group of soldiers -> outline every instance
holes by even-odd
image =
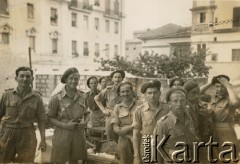
[[[150,155],[152,159],[156,154],[156,159],[155,163],[168,163],[166,156],[172,157],[173,153],[181,149],[175,144],[181,142],[191,146],[195,142],[202,142],[207,143],[212,137],[220,146],[225,142],[232,142],[239,149],[237,137],[233,128],[234,114],[240,103],[239,99],[229,82],[230,78],[225,75],[219,75],[213,78],[211,82],[200,89],[198,82],[192,79],[185,81],[179,77],[172,80],[169,86],[170,88],[165,97],[161,99],[161,82],[157,80],[146,82],[141,87],[140,94],[134,90],[134,86],[131,82],[124,80],[125,76],[125,72],[121,70],[117,70],[111,73],[110,77],[112,82],[112,86],[106,86],[106,77],[99,78],[92,76],[87,81],[87,85],[91,91],[85,93],[77,89],[80,77],[79,71],[75,68],[70,68],[65,71],[61,78],[61,82],[65,84],[63,88],[55,94],[51,96],[48,105],[47,111],[44,110],[44,105],[40,94],[32,89],[31,85],[33,81],[33,71],[27,67],[21,67],[16,70],[16,75],[15,79],[18,84],[17,88],[9,90],[2,94],[0,105],[0,163],[10,162],[27,163],[32,163],[36,152],[37,142],[33,122],[37,121],[41,137],[39,148],[42,152],[46,150],[45,127],[45,122],[48,121],[54,126],[54,135],[52,141],[52,145],[51,162],[58,163],[78,163],[78,160],[87,160],[87,150],[85,128],[88,126],[92,127],[105,126],[106,130],[107,140],[112,140],[117,142],[118,146],[118,152],[121,164],[139,164],[144,163],[144,137],[152,135],[156,146],[166,137],[170,137],[164,145],[165,155],[158,152]],[[199,153],[200,153],[198,163],[210,163],[207,152],[200,148]],[[205,91],[211,87],[215,88],[216,94],[212,95],[205,94]],[[179,153],[177,159],[184,163],[186,158],[184,153]],[[222,148],[217,148],[213,154],[217,159]],[[187,158],[193,158],[193,147],[190,146],[190,151]],[[160,101],[163,99],[167,101]]]

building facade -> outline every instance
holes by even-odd
[[[169,24],[165,25],[156,29],[149,29],[145,32],[142,33],[137,36],[141,41],[142,39],[142,54],[147,53],[151,54],[166,55],[168,56],[176,52],[179,56],[183,53],[188,53],[190,52],[191,40],[191,28],[189,27],[183,27],[173,24]]]
[[[69,67],[78,67],[80,71],[89,70],[94,70],[98,68],[98,64],[94,63],[94,59],[107,58],[111,58],[117,55],[125,55],[124,30],[124,0],[20,0],[0,0],[0,55],[2,68],[1,72],[3,80],[14,79],[12,74],[17,67],[23,65],[29,65],[29,53],[31,53],[32,66],[36,74],[39,70],[41,72],[54,71],[58,74]]]
[[[236,71],[240,69],[240,1],[232,1],[214,0],[208,1],[194,0],[192,9],[190,9],[192,13],[192,31],[191,40],[192,50],[196,52],[200,50],[205,50],[207,54],[206,60],[206,64],[212,66],[209,77],[219,74],[228,74],[234,80],[240,79],[240,74]]]

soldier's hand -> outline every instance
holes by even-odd
[[[45,152],[47,147],[46,144],[46,142],[45,141],[41,141],[39,145],[38,150],[42,150],[40,151]]]
[[[227,79],[222,77],[223,78],[218,78],[218,79],[222,84],[223,86],[227,88],[227,87],[231,86],[231,85]]]
[[[76,122],[73,120],[68,121],[70,122],[64,123],[64,128],[70,130],[74,130],[77,126],[77,122]]]
[[[77,125],[78,130],[79,129],[83,129],[87,127],[87,123],[83,122],[79,123]]]

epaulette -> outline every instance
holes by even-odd
[[[167,115],[166,115],[162,117],[157,121],[157,124],[159,124],[163,121],[169,116]]]
[[[5,92],[11,91],[15,89],[13,88],[7,88],[9,89],[5,89]]]

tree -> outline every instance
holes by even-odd
[[[211,69],[211,67],[205,65],[206,51],[201,51],[197,53],[187,54],[179,54],[175,53],[169,56],[166,55],[150,54],[147,51],[143,54],[139,54],[135,61],[128,61],[123,57],[117,56],[112,59],[102,59],[99,61],[101,65],[99,70],[106,71],[111,71],[119,69],[126,71],[136,76],[154,78],[172,78],[176,76],[184,78],[191,77],[207,77],[209,73],[209,69]]]

